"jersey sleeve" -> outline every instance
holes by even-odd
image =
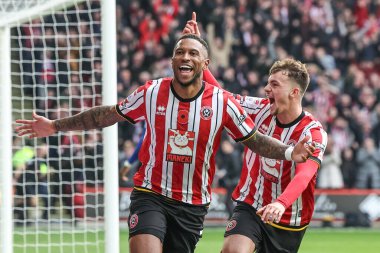
[[[225,127],[230,136],[237,142],[243,141],[249,138],[255,134],[256,128],[255,124],[252,119],[248,116],[246,112],[234,98],[231,94],[227,94],[227,101],[225,115],[226,113],[226,122]]]
[[[269,99],[263,98],[254,97],[250,96],[242,96],[237,94],[233,94],[235,98],[242,107],[251,117],[257,114],[267,105],[269,104]]]
[[[298,163],[296,169],[296,175],[292,180],[287,186],[283,193],[278,197],[276,201],[281,203],[286,209],[299,197],[306,188],[317,172],[319,165],[310,159],[303,163]]]
[[[131,94],[117,105],[116,104],[116,109],[119,114],[130,122],[134,124],[139,121],[144,120],[145,112],[145,92],[147,85],[147,84],[143,86],[141,86],[138,88]]]
[[[311,137],[309,141],[310,142],[314,143],[316,148],[312,156],[309,157],[309,159],[315,161],[318,165],[318,167],[320,167],[327,144],[328,139],[327,134],[323,129],[319,122],[318,122],[316,127],[311,128],[305,132],[305,135],[309,135]]]
[[[315,143],[316,148],[312,156],[304,163],[297,163],[296,168],[295,175],[291,182],[288,185],[283,193],[279,197],[277,201],[284,205],[285,208],[288,208],[302,193],[306,188],[317,172],[320,167],[323,156],[327,143],[327,133],[323,129],[321,125],[318,121],[314,121],[312,124],[305,128],[305,132],[301,135],[300,140],[305,136],[309,135],[311,137],[309,141]]]

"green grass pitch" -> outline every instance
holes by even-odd
[[[317,229],[309,228],[306,233],[300,248],[299,253],[355,253],[359,252],[372,253],[380,253],[380,230],[370,229]],[[197,247],[195,253],[216,253],[220,251],[222,245],[223,229],[212,229],[206,228],[204,235]]]
[[[380,229],[323,229],[309,228],[306,234],[299,251],[301,253],[355,253],[359,252],[368,253],[376,253],[380,252]],[[43,234],[33,235],[28,231],[29,236],[14,236],[14,245],[28,244],[27,249],[23,247],[14,247],[14,253],[40,253],[63,252],[103,252],[88,245],[85,250],[84,246],[79,246],[74,249],[73,246],[69,246],[71,241],[91,241],[95,242],[99,239],[104,240],[104,234],[81,233],[75,232],[75,236],[69,234],[65,234],[63,239],[61,235]],[[223,242],[223,228],[205,228],[203,237],[197,246],[195,253],[219,253]],[[128,231],[122,230],[120,234],[121,245],[120,253],[128,253]],[[41,243],[45,244],[49,242],[50,247],[41,247],[35,246],[37,240]],[[101,247],[105,246],[102,243],[98,244]],[[62,241],[66,245],[60,245]]]

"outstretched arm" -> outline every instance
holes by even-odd
[[[125,119],[118,114],[114,105],[112,106],[98,106],[82,112],[76,115],[69,117],[61,119],[54,120],[50,120],[33,112],[33,120],[16,120],[16,124],[17,123],[22,125],[15,128],[19,136],[28,135],[29,138],[42,137],[46,137],[51,135],[59,131],[86,130],[98,128],[103,128],[125,120]]]
[[[294,149],[290,146],[284,144],[278,140],[274,138],[264,135],[257,131],[253,136],[243,142],[243,144],[259,155],[273,159],[282,160],[292,160],[296,162],[305,162],[308,157],[312,155],[315,149],[314,145],[308,145],[307,142],[311,137],[307,136],[295,145]]]

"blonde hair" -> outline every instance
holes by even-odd
[[[269,71],[269,75],[271,75],[280,71],[286,72],[286,74],[289,78],[289,79],[293,80],[300,86],[302,96],[305,92],[309,84],[310,80],[309,74],[307,70],[306,65],[299,61],[289,58],[287,59],[277,61],[274,63]]]

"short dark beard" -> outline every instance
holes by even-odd
[[[185,83],[181,82],[177,79],[177,82],[183,87],[187,87],[191,85],[196,79],[200,78],[202,72],[198,72],[200,73],[195,74],[193,78],[189,81]]]

